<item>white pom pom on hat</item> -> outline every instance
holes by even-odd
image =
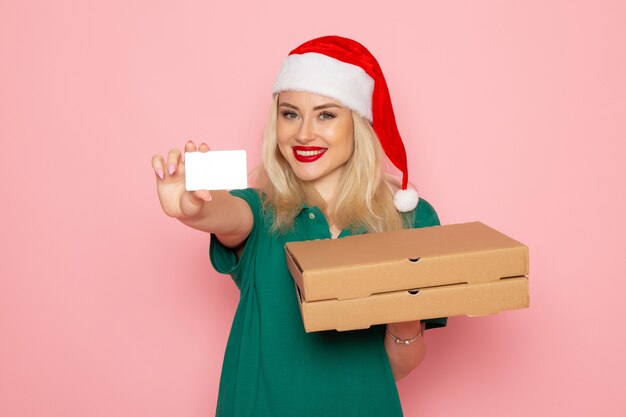
[[[402,212],[407,212],[415,209],[418,203],[419,199],[418,193],[414,189],[408,188],[410,189],[401,189],[397,191],[394,195],[394,204],[397,209]]]
[[[337,36],[325,36],[308,41],[292,50],[281,66],[272,90],[273,95],[287,90],[304,91],[322,95],[336,99],[352,110],[369,120],[387,157],[402,173],[402,186],[394,196],[394,204],[399,211],[408,212],[416,208],[419,198],[416,190],[408,189],[408,172],[406,152],[402,140],[398,131],[388,88],[380,66],[372,54],[361,44],[353,40]]]

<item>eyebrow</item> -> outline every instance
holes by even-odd
[[[313,108],[313,110],[318,110],[335,107],[337,108],[341,108],[342,107],[337,104],[333,103],[329,103],[321,105],[320,105]],[[295,110],[299,110],[300,109],[296,106],[292,104],[285,102],[283,102],[278,105],[280,106],[278,107],[283,106],[295,109]]]

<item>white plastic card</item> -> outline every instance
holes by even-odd
[[[185,152],[185,166],[186,188],[189,191],[202,190],[221,190],[242,189],[247,188],[247,177],[246,154],[246,150],[227,150],[229,151]]]

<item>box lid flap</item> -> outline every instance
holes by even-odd
[[[465,223],[380,233],[363,234],[336,239],[290,242],[286,244],[288,250],[296,259],[302,270],[312,271],[331,268],[340,268],[365,264],[392,262],[398,260],[415,259],[440,256],[524,246],[519,242],[480,222]]]
[[[306,301],[329,299],[345,299],[365,297],[382,292],[466,282],[471,283],[487,282],[510,276],[525,276],[528,272],[528,247],[480,222],[467,223],[353,236],[343,238],[287,243],[285,247],[288,267],[294,279],[300,288]]]

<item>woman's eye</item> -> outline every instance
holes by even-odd
[[[335,118],[337,116],[333,113],[329,112],[323,112],[318,116],[323,120],[327,120]]]
[[[280,113],[287,119],[293,119],[297,118],[297,114],[295,112],[289,111],[284,111]]]

